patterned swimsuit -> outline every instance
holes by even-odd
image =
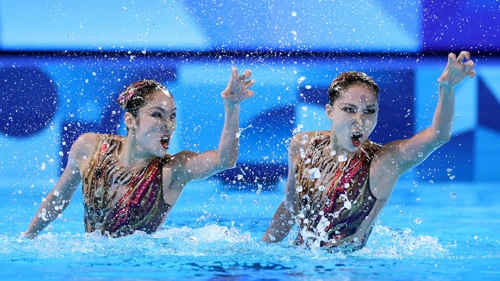
[[[117,237],[127,235],[139,230],[149,234],[161,227],[171,206],[164,202],[162,186],[162,167],[170,157],[155,158],[145,167],[138,171],[132,171],[120,165],[117,157],[122,145],[123,137],[112,135],[104,135],[98,144],[95,152],[83,176],[83,196],[85,215],[84,220],[87,233],[99,230],[104,236]]]
[[[370,164],[375,153],[381,146],[370,141],[366,141],[359,150],[347,159],[343,159],[337,155],[330,155],[330,135],[316,134],[310,142],[307,151],[301,151],[301,158],[296,165],[296,189],[300,203],[299,210],[299,233],[295,243],[328,248],[343,246],[347,242],[351,247],[354,243],[360,248],[365,245],[369,231],[361,241],[350,242],[349,236],[353,235],[370,212],[377,200],[370,190],[369,177]]]

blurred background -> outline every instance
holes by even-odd
[[[220,93],[226,86],[232,66],[253,71],[255,96],[243,104],[241,116],[241,146],[237,167],[212,177],[228,188],[259,188],[271,190],[286,177],[287,145],[295,132],[330,128],[324,110],[329,82],[339,73],[350,70],[365,71],[381,86],[379,123],[371,139],[382,144],[395,139],[408,137],[430,125],[437,98],[437,79],[446,64],[448,52],[469,51],[476,65],[477,78],[463,82],[456,90],[456,117],[452,140],[404,177],[414,182],[473,181],[499,182],[500,172],[494,161],[500,154],[500,23],[500,2],[488,0],[449,1],[343,0],[288,1],[284,0],[246,1],[195,0],[105,1],[56,1],[0,0],[0,186],[51,190],[66,163],[68,152],[74,140],[85,131],[125,134],[121,112],[115,101],[121,91],[132,82],[141,79],[154,79],[164,83],[174,96],[178,109],[178,125],[170,150],[171,154],[184,149],[200,152],[216,148],[222,128],[224,111]]]

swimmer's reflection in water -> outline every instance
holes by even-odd
[[[439,96],[431,125],[411,138],[393,141],[383,145],[372,142],[369,137],[377,123],[379,104],[379,88],[372,78],[361,72],[350,72],[342,73],[332,81],[328,91],[329,103],[324,107],[331,122],[330,130],[299,133],[293,136],[289,147],[288,176],[284,198],[274,215],[268,228],[261,240],[267,243],[281,242],[297,222],[298,234],[295,240],[296,244],[333,250],[345,249],[349,252],[364,247],[379,214],[388,200],[399,177],[407,171],[423,162],[430,154],[450,139],[451,135],[455,104],[454,89],[466,76],[475,77],[474,65],[468,52],[464,51],[457,55],[449,53],[447,64],[441,76],[437,79],[439,84]]]
[[[125,112],[124,117],[127,133],[125,137],[116,135],[89,133],[81,135],[72,146],[66,168],[55,186],[45,199],[23,235],[29,238],[34,238],[52,221],[64,211],[81,181],[83,192],[85,230],[89,232],[99,231],[104,235],[115,237],[127,235],[139,230],[148,233],[152,233],[161,227],[171,209],[175,204],[186,184],[190,181],[208,177],[219,171],[234,167],[238,155],[239,137],[239,119],[240,103],[255,94],[250,88],[254,84],[249,69],[239,76],[237,69],[233,67],[227,87],[221,93],[224,100],[225,118],[224,125],[217,150],[213,150],[200,153],[182,151],[174,155],[168,154],[169,143],[176,127],[176,107],[173,96],[162,84],[151,80],[142,80],[132,84],[119,95],[118,102]]]

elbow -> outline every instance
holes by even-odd
[[[223,153],[217,152],[219,153],[218,158],[218,169],[222,170],[231,169],[236,167],[237,157],[238,159],[238,154],[236,153]]]
[[[231,169],[236,167],[236,158],[232,159],[224,159],[219,162],[219,166],[218,164],[220,170],[224,170]]]
[[[436,143],[440,146],[450,141],[451,139],[451,131],[447,132],[443,132],[443,133],[438,132],[436,133],[434,138]]]
[[[432,131],[433,136],[432,138],[434,143],[436,143],[438,147],[450,141],[452,133],[451,128],[448,129],[450,130],[433,130],[433,133]]]

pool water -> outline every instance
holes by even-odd
[[[190,182],[160,231],[150,235],[140,233],[117,239],[109,239],[96,234],[86,234],[83,230],[81,194],[77,192],[71,204],[59,219],[34,240],[23,239],[20,234],[27,226],[48,188],[15,186],[3,188],[0,196],[3,203],[0,207],[0,257],[0,280],[175,280],[182,279],[205,280],[255,280],[259,279],[290,280],[481,280],[500,279],[500,194],[496,183],[463,183],[450,181],[445,183],[416,183],[403,179],[398,184],[389,202],[381,214],[365,248],[352,254],[330,253],[320,249],[304,249],[291,244],[296,230],[283,242],[267,246],[259,241],[282,197],[285,182],[278,183],[272,191],[259,191],[251,188],[227,189],[214,180]]]

